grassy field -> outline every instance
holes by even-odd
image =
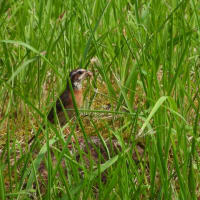
[[[142,0],[72,0],[68,1],[56,0],[43,0],[38,1],[30,0],[1,0],[0,5],[0,185],[0,199],[73,199],[185,199],[200,199],[200,89],[200,1],[196,0],[152,0],[148,1]],[[78,67],[85,68],[93,72],[94,78],[85,82],[84,87],[84,107],[77,112],[77,117],[63,128],[56,126],[51,126],[46,119],[46,115],[56,98],[65,87],[69,71]],[[33,145],[28,145],[28,141],[45,123],[47,127],[39,136],[40,140],[35,140]],[[107,156],[102,156],[102,152],[97,146],[88,144],[94,137],[98,138]],[[89,149],[95,148],[97,153],[95,159]],[[64,138],[68,130],[68,138]],[[117,150],[115,147],[114,142],[117,142]],[[71,143],[72,137],[76,141]]]

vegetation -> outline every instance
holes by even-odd
[[[199,94],[200,80],[200,18],[199,14],[200,6],[200,0],[168,0],[164,1],[154,0],[147,1],[129,0],[79,0],[75,1],[49,0],[38,1],[30,0],[2,0],[0,4],[0,114],[0,199],[143,199],[198,199],[200,195],[200,136],[200,119],[199,114],[200,98]],[[75,119],[63,128],[52,126],[46,121],[46,114],[59,94],[65,86],[69,71],[78,67],[90,69],[94,74],[94,80],[85,82],[85,101],[83,109],[79,110]],[[107,159],[101,158],[101,152],[97,148],[98,156],[97,161],[93,160],[92,156],[88,155],[86,164],[84,152],[78,142],[82,140],[86,145],[91,136],[98,136],[108,155]],[[76,141],[73,145],[80,157],[78,161],[70,146],[73,137]],[[28,141],[36,133],[41,140],[35,140],[33,145],[29,145]],[[112,143],[115,139],[120,147],[117,152],[112,147]],[[142,155],[138,149],[138,144],[142,144],[144,148]],[[46,124],[47,128],[39,135],[38,129],[42,128]],[[111,141],[111,149],[107,146],[106,140]],[[133,152],[137,153],[137,160],[133,159]],[[63,139],[68,128],[68,138]],[[43,172],[39,171],[43,162]],[[102,178],[106,173],[106,180]]]

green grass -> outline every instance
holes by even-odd
[[[0,144],[0,199],[100,199],[198,199],[200,195],[200,162],[199,158],[200,150],[200,118],[199,113],[200,97],[199,93],[200,79],[200,18],[199,14],[200,4],[198,0],[183,1],[175,0],[158,1],[106,0],[64,1],[2,0],[0,4]],[[90,69],[94,74],[94,80],[85,88],[85,102],[83,110],[77,110],[79,132],[74,124],[69,126],[70,134],[67,140],[63,138],[63,129],[51,126],[46,120],[46,114],[55,99],[64,88],[69,71],[78,67]],[[68,148],[72,135],[76,141],[81,137],[86,141],[86,148],[90,148],[87,143],[90,139],[91,135],[98,135],[107,153],[108,159],[103,159],[101,153],[97,148],[99,161],[95,162],[88,154],[89,167],[84,161],[85,155],[78,142],[75,146],[81,158],[77,161],[75,155],[70,153]],[[45,124],[49,127],[43,131],[44,137],[29,148],[28,141],[32,134],[37,134],[39,128]],[[145,147],[143,155],[139,162],[135,162],[132,158],[133,151],[137,151],[137,142],[142,143]],[[108,137],[111,141],[114,137],[121,146],[118,152],[111,150],[105,141]],[[42,163],[46,163],[45,168],[47,172],[47,182],[38,169]],[[89,114],[88,120],[79,116],[82,112]],[[101,180],[106,171],[107,175],[106,183]],[[104,109],[106,105],[111,105],[109,110]],[[65,169],[61,166],[65,160]],[[68,170],[67,177],[64,170]],[[53,157],[57,159],[55,163]]]

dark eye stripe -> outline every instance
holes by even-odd
[[[86,71],[83,69],[77,69],[79,70],[75,70],[70,73],[70,76],[71,78],[77,75],[78,73],[80,75],[84,73]]]

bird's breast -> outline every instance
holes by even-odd
[[[74,94],[77,106],[80,107],[82,106],[83,99],[82,90],[74,90]]]

